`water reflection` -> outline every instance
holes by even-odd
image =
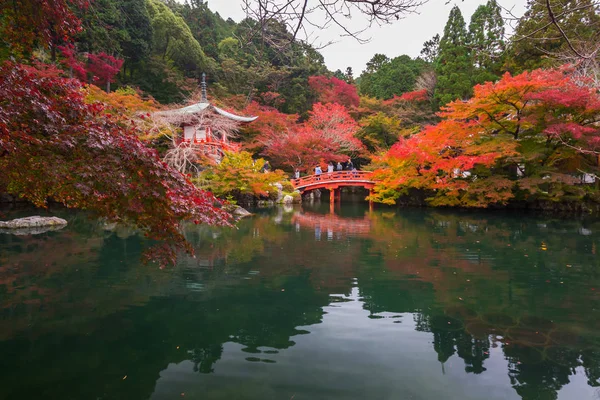
[[[64,213],[70,224],[65,230],[33,236],[0,235],[0,353],[0,398],[120,399],[174,398],[184,393],[186,398],[397,398],[398,392],[422,399],[520,398],[529,399],[591,398],[600,384],[599,262],[596,256],[599,223],[518,215],[455,213],[415,210],[369,212],[362,207],[343,207],[332,215],[327,204],[306,209],[280,209],[243,220],[237,229],[220,229],[191,225],[185,233],[196,249],[196,257],[182,256],[176,268],[162,271],[138,262],[147,242],[131,232],[108,231],[79,214]]]

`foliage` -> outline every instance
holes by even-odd
[[[0,176],[0,191],[15,194],[39,206],[45,206],[49,199],[73,208],[86,209],[110,221],[131,223],[144,230],[149,237],[163,241],[165,246],[157,254],[172,260],[176,248],[189,248],[178,228],[181,220],[192,220],[198,223],[226,223],[227,213],[214,207],[216,200],[213,196],[197,189],[180,174],[162,164],[155,152],[142,144],[133,130],[120,123],[121,117],[104,113],[104,108],[100,103],[86,104],[78,81],[59,77],[59,70],[47,66],[29,67],[7,62],[0,68],[0,169],[4,172]]]
[[[420,53],[421,57],[428,63],[435,63],[438,58],[439,54],[439,49],[440,35],[436,34],[428,41],[424,42],[423,47]]]
[[[365,95],[382,99],[389,99],[396,95],[413,90],[416,79],[423,70],[425,66],[425,62],[420,59],[412,59],[405,54],[390,60],[385,56],[377,53],[367,64],[367,68],[360,77],[360,82],[359,87],[361,95]]]
[[[252,195],[257,197],[266,196],[277,191],[274,183],[283,182],[287,180],[285,174],[280,170],[265,173],[261,171],[265,161],[261,158],[254,160],[251,154],[245,151],[237,153],[226,152],[221,162],[211,168],[204,171],[199,180],[201,187],[212,192],[216,195],[222,198],[228,196],[238,197],[245,195]]]
[[[349,155],[355,155],[363,152],[364,148],[360,140],[354,137],[359,127],[343,106],[335,103],[324,104],[316,103],[309,114],[309,118],[305,123],[293,125],[282,131],[273,130],[261,132],[256,138],[257,142],[264,147],[262,154],[270,158],[276,165],[299,169],[303,171],[311,170],[317,164],[330,161],[345,161]]]
[[[248,115],[258,116],[258,119],[252,123],[241,127],[241,132],[242,136],[246,141],[246,148],[255,152],[260,152],[265,146],[256,138],[261,137],[274,137],[281,133],[292,129],[298,122],[299,116],[292,114],[285,114],[272,107],[262,106],[255,102],[252,102],[242,111]]]
[[[511,71],[520,72],[537,68],[559,65],[572,58],[567,55],[570,51],[569,46],[556,25],[552,24],[548,12],[546,0],[528,0],[526,13],[519,19],[509,51],[509,60],[508,65]],[[597,8],[597,2],[590,0],[567,0],[558,2],[551,2],[553,12],[564,34],[571,39],[576,49],[588,51],[597,47],[597,35],[600,23],[600,15]],[[598,53],[594,56],[597,60]]]
[[[204,53],[198,41],[194,38],[190,29],[181,16],[175,14],[162,2],[158,0],[147,0],[146,4],[148,10],[153,32],[153,52],[164,60],[166,59],[170,60],[181,70],[192,76],[199,76],[198,71],[202,69],[207,69],[210,65],[209,60]]]
[[[85,9],[89,4],[89,0],[23,0],[19,1],[0,1],[0,36],[8,50],[9,54],[19,57],[29,55],[36,45],[48,48],[53,48],[62,41],[67,41],[81,30],[81,22],[71,9],[76,8]]]
[[[88,72],[86,69],[85,63],[78,58],[76,50],[73,44],[66,44],[65,46],[57,46],[63,57],[60,61],[63,65],[69,69],[71,77],[75,76],[78,79],[83,82],[87,82],[88,77],[87,76]]]
[[[360,127],[357,137],[361,140],[368,150],[372,152],[381,149],[389,149],[393,144],[397,142],[402,130],[401,122],[397,117],[389,116],[382,112],[379,112],[375,114],[367,116],[359,121]]]
[[[359,106],[359,97],[355,86],[348,83],[335,77],[329,78],[325,76],[311,76],[308,80],[309,85],[317,94],[318,101],[321,103],[337,103],[346,107]]]
[[[470,53],[467,44],[467,33],[464,19],[460,10],[457,6],[454,6],[450,13],[448,21],[444,29],[444,34],[440,42],[439,49],[439,56],[435,66],[435,72],[437,76],[437,85],[435,91],[434,98],[437,105],[441,106],[457,99],[467,99],[471,94],[471,82],[472,66]]]
[[[570,77],[567,69],[529,71],[513,77],[507,73],[499,82],[475,86],[475,96],[467,102],[456,101],[444,108],[440,115],[445,120],[397,144],[384,156],[376,160],[378,184],[373,199],[386,203],[392,203],[411,188],[425,190],[431,195],[429,202],[434,205],[485,207],[491,204],[504,204],[518,193],[522,198],[532,200],[542,197],[558,199],[567,192],[582,194],[581,190],[566,188],[577,180],[572,174],[578,174],[581,169],[597,174],[597,157],[593,152],[600,148],[600,130],[596,124],[600,113],[600,97],[595,90],[580,86]],[[513,180],[519,176],[524,176],[519,181]]]
[[[501,75],[504,62],[504,53],[506,47],[504,41],[504,21],[501,14],[501,9],[495,0],[489,0],[486,4],[478,7],[472,16],[469,26],[468,40],[469,48],[473,58],[474,75],[471,81],[474,84],[480,84],[489,81],[496,81]]]
[[[92,76],[92,80],[100,84],[106,84],[106,91],[110,93],[110,83],[114,81],[115,76],[121,69],[124,60],[113,57],[105,53],[102,52],[98,54],[88,54],[88,69]]]

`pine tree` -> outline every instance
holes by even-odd
[[[479,6],[471,17],[469,28],[469,48],[471,52],[474,69],[472,84],[479,84],[489,81],[496,81],[502,73],[503,61],[503,56],[505,48],[504,35],[504,21],[501,14],[501,9],[495,0],[488,0],[487,4]]]
[[[563,64],[570,61],[579,61],[559,30],[551,21],[545,0],[527,0],[527,11],[519,21],[514,34],[509,54],[508,64],[512,72],[520,72],[526,70]],[[586,55],[597,48],[598,33],[600,28],[600,15],[598,11],[597,2],[593,0],[566,0],[551,2],[552,10],[557,22],[576,50]]]
[[[472,71],[472,64],[469,50],[467,46],[467,33],[465,21],[459,8],[455,5],[450,12],[448,21],[444,29],[444,34],[440,42],[438,59],[436,63],[435,70],[438,80],[434,96],[437,106],[443,105],[457,99],[467,99],[472,93],[471,79]]]

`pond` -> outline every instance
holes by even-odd
[[[141,263],[142,252],[150,245],[134,231],[103,226],[78,213],[53,209],[53,214],[70,220],[66,229],[29,236],[0,235],[0,399],[332,399],[600,399],[600,271],[600,221],[573,218],[563,219],[509,212],[456,212],[414,209],[368,209],[359,204],[344,203],[331,214],[328,204],[265,211],[240,222],[238,229],[188,226],[186,234],[196,250],[196,257],[182,255],[175,267],[163,269]]]

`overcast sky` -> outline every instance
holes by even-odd
[[[380,26],[372,26],[362,36],[372,39],[366,44],[360,44],[355,39],[347,37],[340,37],[340,30],[333,28],[318,33],[320,37],[316,43],[325,43],[332,40],[337,42],[320,50],[324,56],[327,67],[333,71],[340,69],[344,71],[350,65],[356,78],[363,71],[367,63],[375,53],[382,53],[391,58],[404,54],[414,57],[418,56],[424,42],[438,33],[442,35],[450,11],[454,4],[458,5],[468,25],[471,15],[480,4],[484,4],[488,0],[464,0],[460,1],[452,0],[447,3],[447,0],[429,0],[429,2],[420,8],[418,14],[413,14],[390,25]],[[241,8],[241,0],[208,0],[210,10],[217,11],[225,20],[229,17],[239,22],[245,16]],[[497,0],[504,7],[513,10],[513,14],[520,15],[525,11],[525,0]],[[364,22],[357,14],[353,19],[348,21],[348,26],[358,29],[364,26]]]

